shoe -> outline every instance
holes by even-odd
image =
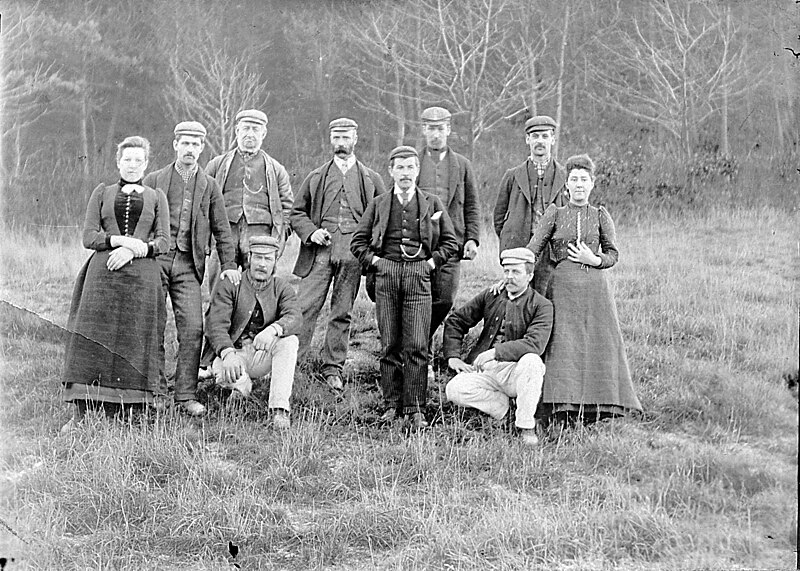
[[[272,416],[272,425],[273,429],[280,430],[287,430],[291,428],[291,423],[290,416],[289,412],[283,409],[274,409]]]
[[[397,413],[395,408],[388,408],[381,416],[379,419],[379,423],[391,423],[396,419]]]
[[[422,412],[416,412],[406,416],[406,420],[408,427],[413,431],[418,431],[425,428],[429,426]]]
[[[343,382],[341,377],[337,374],[331,374],[326,376],[325,377],[325,381],[328,387],[337,392],[343,391]]]
[[[195,400],[180,401],[179,404],[183,410],[191,416],[196,416],[194,417],[202,416],[206,411],[206,407],[202,404]]]
[[[535,429],[522,429],[520,435],[521,440],[524,444],[528,446],[535,447],[539,445],[539,439],[536,433]]]
[[[436,382],[436,377],[433,365],[428,365],[427,370],[427,382],[432,383]]]

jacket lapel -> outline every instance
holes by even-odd
[[[458,162],[452,150],[448,146],[447,151],[447,159],[449,164],[448,171],[448,194],[446,207],[448,208],[454,197],[458,182],[459,168]]]
[[[515,181],[520,188],[523,195],[530,204],[531,200],[531,193],[530,182],[528,178],[527,169],[528,160],[526,160],[521,166],[517,167],[515,174]]]

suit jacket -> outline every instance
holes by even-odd
[[[87,205],[83,231],[83,244],[85,248],[100,251],[112,249],[108,242],[109,237],[113,235],[122,235],[117,223],[114,203],[119,188],[117,184],[107,186],[102,184],[94,189]],[[152,253],[147,254],[154,256],[167,251],[169,243],[169,234],[170,230],[168,204],[164,193],[146,185],[142,194],[143,202],[142,211],[132,236],[147,243]]]
[[[533,230],[544,212],[536,211],[534,220],[531,216],[531,201],[535,188],[530,187],[536,182],[528,179],[528,160],[506,172],[501,182],[494,211],[494,229],[499,238],[499,252],[506,249],[526,246],[533,234]],[[564,205],[568,200],[565,184],[566,180],[565,168],[553,159],[545,172],[544,198],[544,210],[551,204]]]
[[[458,252],[458,245],[452,224],[438,197],[429,195],[417,187],[416,192],[419,198],[419,229],[422,246],[428,257],[433,259],[437,269]],[[372,260],[373,256],[381,254],[391,210],[391,201],[395,199],[393,190],[377,196],[368,206],[351,240],[351,252],[361,262],[363,272],[373,271]]]
[[[302,316],[294,290],[288,282],[281,278],[273,276],[264,290],[257,292],[254,288],[248,271],[244,272],[238,286],[234,285],[228,280],[218,280],[213,292],[211,301],[205,315],[205,344],[201,361],[206,366],[226,348],[233,347],[242,335],[249,322],[258,300],[263,313],[265,327],[274,323],[279,324],[283,329],[283,337],[294,335],[298,332],[302,323]]]
[[[281,243],[281,253],[290,229],[289,221],[293,202],[293,195],[289,176],[285,168],[277,161],[265,152],[259,149],[265,160],[265,174],[267,182],[266,191],[269,195],[269,209],[271,213],[273,225],[271,235],[279,239]],[[232,162],[236,152],[235,148],[226,153],[211,159],[205,168],[205,172],[215,179],[220,189],[224,189],[225,182]]]
[[[337,167],[332,159],[308,174],[295,197],[291,215],[291,226],[300,239],[300,249],[293,273],[302,279],[310,273],[318,251],[322,247],[309,241],[311,234],[321,227],[323,215],[322,209],[323,205],[325,184],[329,169]],[[376,196],[385,192],[385,187],[380,175],[357,160],[355,166],[359,176],[359,192],[347,191],[347,202],[359,222],[367,206]]]
[[[190,222],[192,254],[196,276],[201,283],[204,277],[206,256],[211,253],[211,236],[216,240],[216,247],[223,271],[236,268],[234,243],[225,210],[222,194],[214,180],[201,169],[197,170]],[[171,176],[180,176],[175,170],[174,162],[161,169],[146,175],[142,184],[161,190],[166,197]]]
[[[553,322],[553,304],[530,287],[520,297],[510,302],[505,291],[494,295],[488,287],[450,315],[445,322],[443,338],[443,351],[445,358],[460,357],[463,339],[470,329],[483,320],[484,325],[477,343],[468,355],[466,362],[472,363],[479,353],[495,347],[497,361],[517,361],[526,354],[533,353],[543,355],[551,334]],[[494,342],[505,318],[504,340],[494,346]]]
[[[459,247],[459,258],[463,252],[463,246],[469,239],[479,243],[481,220],[481,211],[480,204],[471,163],[467,158],[448,147],[446,158],[448,162],[448,194],[447,199],[444,203],[454,228]],[[417,151],[422,161],[426,160],[426,148]]]

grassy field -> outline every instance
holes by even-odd
[[[220,390],[203,391],[211,413],[200,423],[170,411],[136,427],[92,420],[68,436],[57,433],[71,412],[60,400],[58,380],[63,352],[62,332],[74,278],[88,253],[78,247],[6,235],[2,241],[2,440],[0,444],[0,557],[15,557],[6,569],[353,569],[638,569],[794,569],[797,563],[798,402],[782,375],[797,369],[798,289],[800,282],[800,247],[797,215],[771,210],[745,211],[705,210],[676,219],[667,217],[619,225],[620,264],[610,271],[637,390],[646,412],[643,418],[572,431],[531,451],[501,429],[482,428],[443,402],[444,370],[431,390],[430,430],[414,437],[375,425],[381,403],[376,383],[378,340],[371,304],[360,294],[344,398],[336,399],[315,377],[315,363],[305,366],[296,380],[292,432],[277,435],[263,425],[267,399],[261,391],[248,401],[228,402]],[[487,239],[478,261],[464,264],[462,300],[497,277],[496,243]],[[278,272],[289,274],[294,249],[283,259]],[[240,548],[234,560],[228,552],[229,541]]]

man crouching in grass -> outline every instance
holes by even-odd
[[[247,396],[252,386],[252,378],[259,378],[271,373],[269,400],[272,426],[277,429],[290,429],[290,402],[298,351],[298,339],[296,335],[300,328],[302,317],[294,290],[288,282],[274,275],[280,242],[272,236],[253,236],[249,242],[249,269],[244,272],[238,287],[227,280],[218,280],[206,316],[206,342],[202,365],[210,365],[217,384],[238,390]]]
[[[504,418],[509,408],[509,398],[517,398],[516,425],[521,431],[522,442],[532,446],[538,444],[534,415],[540,398],[545,369],[541,358],[550,336],[553,322],[553,308],[551,302],[535,291],[530,285],[534,272],[535,257],[526,247],[503,250],[500,257],[504,275],[503,289],[494,294],[488,287],[449,316],[445,322],[443,351],[449,367],[457,373],[446,386],[446,397],[458,406],[475,408],[498,420]],[[466,362],[459,357],[465,334],[482,320],[484,325],[477,343],[468,356]]]

